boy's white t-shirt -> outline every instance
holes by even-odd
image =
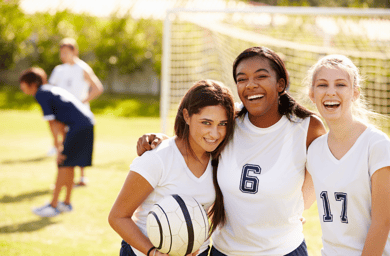
[[[207,213],[215,198],[215,193],[212,176],[212,168],[210,160],[205,172],[198,179],[190,170],[187,166],[184,159],[175,142],[176,136],[162,142],[156,149],[145,152],[142,156],[135,158],[130,166],[130,170],[136,172],[146,179],[154,189],[153,191],[137,209],[133,215],[133,219],[144,235],[147,236],[146,227],[146,221],[147,215],[155,203],[164,197],[173,194],[192,196],[202,205]],[[200,253],[206,249],[210,241],[206,241],[199,250]],[[136,255],[143,255],[141,252]]]
[[[56,66],[53,71],[49,79],[49,83],[53,85],[58,86],[68,91],[81,101],[82,101],[87,97],[89,93],[89,89],[90,85],[85,79],[84,75],[84,71],[91,69],[88,64],[83,61],[79,59],[75,64],[71,65],[67,63]]]

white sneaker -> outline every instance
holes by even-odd
[[[88,178],[84,177],[82,177],[78,183],[74,184],[74,187],[79,187],[86,186],[88,182]]]
[[[57,208],[52,207],[50,204],[46,204],[48,205],[44,205],[44,206],[32,209],[33,213],[34,213],[39,216],[44,217],[53,217],[61,213],[60,212]]]
[[[69,212],[73,210],[72,205],[70,204],[68,205],[63,202],[58,202],[57,209],[60,212]]]

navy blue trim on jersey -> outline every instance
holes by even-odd
[[[88,107],[86,106],[74,96],[70,93],[64,89],[54,86],[46,84],[39,87],[35,97],[37,101],[41,107],[43,112],[44,118],[48,120],[53,120],[53,115],[55,119],[69,126],[69,127],[78,126],[88,127],[93,126],[94,122],[94,118],[92,113]]]
[[[175,194],[172,195],[172,196],[178,203],[182,211],[187,225],[188,239],[188,243],[187,250],[185,254],[186,255],[191,253],[193,248],[194,242],[194,230],[190,214],[189,213],[186,205],[184,201],[179,195]]]

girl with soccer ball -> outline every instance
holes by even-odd
[[[130,171],[109,215],[109,222],[112,227],[123,239],[121,251],[121,255],[167,255],[158,251],[147,237],[146,222],[148,213],[155,203],[164,197],[173,194],[181,194],[193,197],[209,212],[216,216],[221,216],[220,210],[212,206],[215,201],[221,201],[221,193],[217,184],[213,184],[213,175],[216,175],[216,162],[219,158],[220,153],[232,136],[235,116],[233,96],[229,89],[220,83],[212,80],[202,80],[194,84],[185,95],[180,103],[175,122],[175,137],[165,140],[156,148],[135,159],[130,166]],[[222,219],[216,217],[212,218],[212,229],[218,226]],[[207,252],[209,242],[205,242],[203,246],[199,249],[199,253]]]

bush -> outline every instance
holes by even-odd
[[[14,0],[10,0],[6,3],[4,0],[0,0],[0,70],[9,69],[13,67],[19,53],[21,49],[21,43],[28,37],[28,33],[26,33],[25,24],[25,16],[19,7],[18,2]]]
[[[159,98],[155,96],[125,95],[108,94],[104,94],[97,99],[91,102],[91,109],[95,114],[108,115],[120,117],[159,117]]]
[[[118,117],[159,117],[159,98],[156,96],[144,95],[146,96],[134,95],[129,95],[107,94],[107,93],[94,100],[90,103],[92,112],[98,115],[106,115]],[[28,95],[27,95],[13,87],[7,86],[2,86],[0,92],[0,110],[7,110],[11,109],[18,110],[40,110],[40,107],[34,98]]]

